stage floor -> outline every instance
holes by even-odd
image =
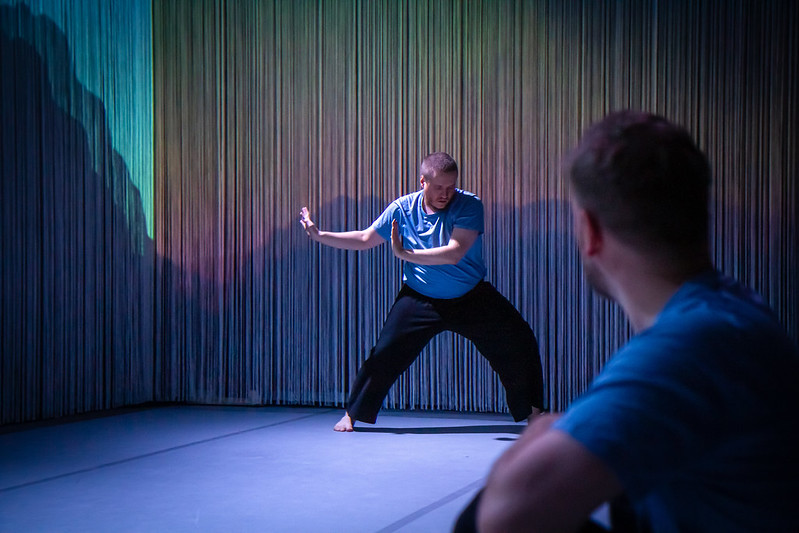
[[[166,406],[126,410],[108,416],[0,430],[0,531],[51,532],[267,532],[272,533],[449,532],[456,517],[481,486],[492,462],[514,441],[527,424],[513,422],[510,416],[469,414],[383,411],[375,425],[356,425],[356,432],[343,434],[331,430],[344,411],[324,408]]]

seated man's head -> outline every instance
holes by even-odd
[[[426,208],[435,211],[445,209],[454,195],[458,174],[457,162],[448,154],[443,152],[436,152],[425,157],[421,164],[420,173],[420,180],[423,190],[423,198]]]
[[[666,268],[689,269],[700,263],[706,264],[707,258],[710,170],[707,158],[696,146],[688,133],[661,117],[635,111],[624,111],[611,114],[588,129],[570,158],[569,170],[573,207],[584,214],[589,225],[609,234],[625,245],[658,261],[666,261]],[[589,282],[602,291],[602,280],[592,279],[590,252],[577,234]]]

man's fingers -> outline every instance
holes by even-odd
[[[403,248],[403,245],[399,230],[399,225],[397,220],[392,220],[391,244],[392,248],[395,254],[399,254]]]
[[[309,217],[309,212],[306,206],[303,206],[300,211],[300,222],[304,229],[308,232],[311,225],[312,227],[312,223]],[[310,232],[309,235],[310,237]]]
[[[313,222],[311,221],[307,207],[302,207],[300,211],[300,221],[304,228],[308,229],[307,228],[313,225]]]

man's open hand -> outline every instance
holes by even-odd
[[[308,208],[306,207],[302,207],[300,213],[300,222],[305,230],[307,235],[314,240],[318,234],[318,229],[313,221],[311,220]]]
[[[403,246],[403,242],[399,230],[399,225],[396,219],[392,221],[391,243],[392,249],[395,256],[401,259],[405,259],[406,251]]]

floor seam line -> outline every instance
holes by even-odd
[[[392,533],[409,524],[421,517],[433,511],[471,491],[482,487],[485,482],[485,478],[481,478],[447,495],[442,498],[415,511],[377,531],[376,533]]]
[[[282,421],[208,438],[139,455],[73,471],[49,477],[23,483],[4,488],[0,488],[0,494],[69,477],[126,463],[155,456],[173,451],[228,438],[301,420],[328,413],[336,410],[332,408],[319,413],[313,413]]]

